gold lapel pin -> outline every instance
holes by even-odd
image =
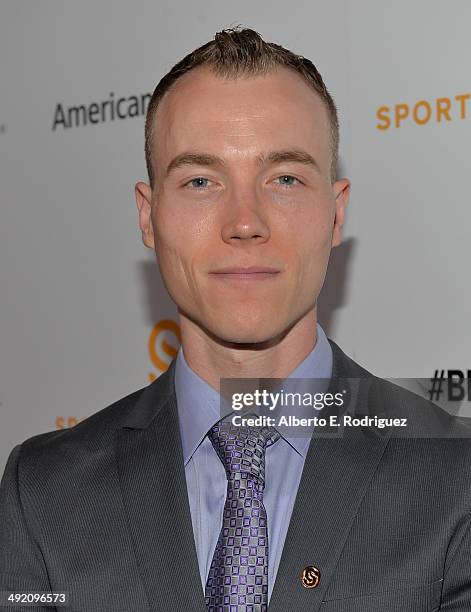
[[[306,588],[312,589],[317,587],[320,581],[320,572],[318,568],[314,566],[310,565],[305,567],[302,571],[301,576],[301,584]]]

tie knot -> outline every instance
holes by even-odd
[[[237,472],[246,472],[256,477],[264,484],[265,475],[265,448],[276,442],[280,436],[279,432],[272,427],[248,427],[234,426],[231,421],[217,423],[208,431],[208,436],[226,471],[228,479]]]

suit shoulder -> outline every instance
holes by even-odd
[[[379,391],[377,396],[384,410],[381,416],[398,419],[406,427],[393,427],[389,446],[404,454],[406,446],[412,444],[409,448],[414,450],[413,456],[416,464],[420,455],[424,456],[424,465],[443,475],[443,485],[451,486],[451,482],[455,481],[469,493],[471,486],[471,418],[457,416],[447,411],[427,398],[388,380],[376,377],[376,384]]]
[[[50,431],[29,437],[20,444],[21,461],[23,465],[38,462],[44,463],[48,457],[55,460],[60,456],[68,456],[85,451],[89,452],[103,447],[113,442],[115,432],[120,426],[123,421],[131,412],[147,387],[143,387],[123,397],[81,421],[73,427],[65,429]]]
[[[117,432],[124,427],[139,428],[146,427],[174,393],[174,360],[166,371],[161,374],[154,382],[125,396],[86,418],[72,428],[39,434],[25,440],[20,446],[18,462],[19,473],[29,477],[30,483],[36,474],[44,479],[53,478],[54,474],[63,476],[66,472],[80,474],[93,471],[99,465],[109,464],[113,461]]]
[[[406,419],[408,427],[392,429],[391,441],[406,438],[417,440],[419,445],[430,448],[434,447],[440,459],[461,466],[469,475],[469,467],[471,463],[471,418],[456,416],[451,410],[447,411],[426,397],[427,389],[421,386],[424,381],[417,379],[399,379],[395,382],[380,377],[369,371],[343,352],[335,342],[330,341],[334,354],[334,375],[350,379],[355,383],[357,390],[356,397],[360,400],[355,403],[360,412],[365,411],[371,416]]]

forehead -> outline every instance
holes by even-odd
[[[266,150],[294,148],[306,150],[315,157],[323,172],[330,173],[330,125],[327,111],[324,103],[316,92],[293,70],[281,67],[265,75],[225,79],[215,76],[208,67],[204,66],[191,71],[179,79],[161,100],[154,121],[153,156],[157,171],[172,157],[186,151],[196,149],[221,156],[234,161],[248,160]]]

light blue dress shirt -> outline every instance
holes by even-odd
[[[224,467],[206,434],[213,425],[221,418],[219,393],[194,372],[186,362],[181,346],[177,354],[175,374],[175,388],[189,502],[194,536],[203,592],[222,524],[227,487],[227,479]],[[266,454],[264,504],[267,512],[269,563],[268,585],[270,600],[306,456],[312,435],[312,428],[302,437],[293,437],[279,429],[281,436],[277,443],[267,448]],[[316,378],[325,379],[327,385],[332,373],[332,350],[323,329],[317,323],[317,340],[313,349],[287,378]],[[311,408],[308,416],[314,416]],[[307,416],[305,411],[299,416]]]

